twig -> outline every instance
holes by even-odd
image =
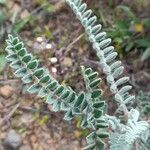
[[[16,104],[15,106],[9,114],[3,119],[8,120],[13,116],[13,115],[17,109],[19,107],[20,103]]]
[[[83,61],[84,63],[89,65],[95,68],[99,68],[101,73],[102,71],[102,66],[100,62],[92,60],[85,58],[83,58]]]
[[[19,103],[17,104],[16,104],[14,108],[11,110],[9,114],[4,117],[0,125],[1,126],[11,118],[20,105],[20,103]]]
[[[11,79],[9,80],[0,80],[0,85],[2,85],[11,84],[16,82],[20,82],[20,80],[18,79]]]
[[[76,39],[65,48],[66,49],[65,53],[68,53],[70,51],[74,44],[78,42],[84,35],[84,33],[80,35],[76,38]]]

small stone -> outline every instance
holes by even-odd
[[[5,138],[4,143],[4,144],[6,148],[6,149],[10,149],[17,150],[20,146],[22,141],[21,140],[21,136],[14,130],[10,130]]]
[[[14,91],[14,90],[11,86],[7,85],[6,85],[2,87],[0,87],[0,96],[5,97],[3,98],[7,98],[11,97]]]
[[[57,73],[57,68],[53,67],[51,69],[53,73]]]
[[[68,66],[68,67],[72,66],[72,62],[71,58],[67,57],[65,57],[63,63],[64,66]]]
[[[53,46],[49,43],[47,44],[46,45],[46,49],[51,49],[52,47]]]
[[[37,37],[36,40],[37,42],[41,43],[43,41],[43,37]]]
[[[53,64],[57,62],[58,61],[56,57],[53,57],[49,59],[52,64],[53,62]]]

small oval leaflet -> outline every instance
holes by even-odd
[[[99,89],[97,89],[93,91],[91,95],[92,98],[96,98],[100,96],[101,96],[102,91]]]
[[[39,78],[44,74],[44,69],[42,68],[40,68],[36,70],[33,75],[34,75]]]
[[[26,54],[22,59],[23,62],[27,63],[31,61],[32,59],[32,55],[30,54]]]
[[[19,50],[17,54],[20,56],[24,56],[27,52],[25,48],[21,48],[23,49]]]
[[[38,64],[37,60],[33,60],[32,62],[29,62],[27,67],[30,69],[35,69],[38,65]]]

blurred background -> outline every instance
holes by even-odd
[[[88,40],[81,25],[67,5],[64,0],[0,0],[0,150],[80,150],[85,144],[85,138],[89,131],[80,128],[80,117],[71,122],[64,121],[62,113],[56,113],[52,112],[52,108],[39,99],[34,95],[29,95],[26,91],[26,86],[13,76],[13,71],[11,70],[6,62],[4,50],[6,46],[5,40],[8,33],[13,33],[21,38],[24,42],[27,48],[36,56],[40,59],[42,64],[47,67],[53,76],[63,84],[69,85],[77,91],[84,89],[82,77],[80,73],[80,66],[82,65],[91,67],[99,72],[103,81],[101,85],[104,91],[104,95],[105,99],[109,105],[109,113],[112,114],[115,107],[111,99],[108,98],[111,94],[105,81],[105,77],[101,71],[95,52]],[[119,54],[119,59],[121,59],[126,69],[125,74],[131,77],[130,84],[134,87],[133,92],[138,98],[134,101],[134,106],[141,108],[143,117],[147,119],[150,117],[146,110],[150,108],[146,105],[150,99],[150,14],[150,0],[82,0],[88,3],[89,8],[91,8],[98,17],[99,22],[103,25],[103,30],[107,32],[109,37],[113,38],[113,44]]]

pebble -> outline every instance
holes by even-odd
[[[13,88],[10,86],[8,85],[4,85],[6,86],[0,87],[0,96],[1,96],[7,99],[7,98],[11,97],[14,92]]]
[[[53,57],[49,59],[51,63],[54,63],[52,64],[57,63],[57,61],[58,61],[56,57]]]
[[[6,136],[4,140],[4,144],[6,148],[6,149],[10,149],[17,150],[20,146],[22,142],[21,140],[21,136],[14,130],[10,130]]]

